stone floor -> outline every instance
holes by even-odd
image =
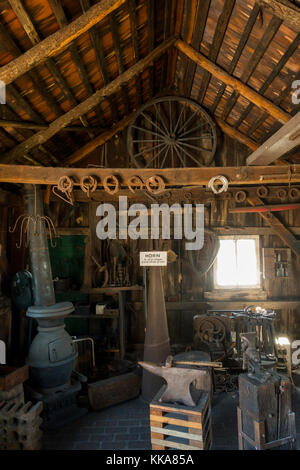
[[[91,412],[80,419],[58,430],[45,433],[43,440],[43,449],[49,450],[132,450],[151,449],[149,419],[149,406],[140,398],[138,398],[98,412]],[[238,402],[238,393],[222,393],[214,396],[212,411],[213,450],[233,450],[238,449],[237,430],[236,409]],[[300,397],[296,396],[294,400],[293,408],[296,414],[296,421],[298,448],[300,450]]]

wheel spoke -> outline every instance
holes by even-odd
[[[134,125],[132,125],[133,128],[146,132],[147,132],[156,136],[165,137],[165,136],[156,132],[148,130],[149,129],[144,128]]]
[[[183,152],[197,164],[197,166],[203,166],[197,159],[183,148],[181,147],[179,147]]]
[[[160,142],[165,143],[164,140],[160,139],[142,139],[140,140],[133,140],[132,142],[138,143],[145,142]]]
[[[176,140],[181,141],[187,141],[203,139],[210,139],[212,138],[211,134],[203,134],[205,135],[195,137],[179,138]]]
[[[156,115],[158,115],[159,119],[163,126],[167,134],[169,133],[169,130],[167,128],[163,118],[161,114],[157,108],[156,104],[154,104],[154,105],[156,111]]]
[[[161,164],[160,168],[163,168],[167,157],[168,153],[170,149],[170,146],[168,146],[167,150]]]
[[[135,120],[129,127],[127,140],[128,150],[135,165],[140,168],[172,168],[206,166],[211,165],[216,147],[216,134],[215,127],[209,116],[201,106],[189,99],[175,96],[169,96],[161,98],[157,98],[150,101],[137,112]]]
[[[149,153],[149,152],[154,150],[162,146],[163,145],[167,145],[163,143],[162,143],[158,145],[145,150],[140,152],[139,153],[134,155],[135,158],[141,155],[144,155],[145,153]]]
[[[182,130],[194,117],[198,115],[196,111],[187,119],[187,120],[181,127],[178,132],[179,136]]]
[[[174,150],[172,145],[171,147],[171,160],[172,168],[174,168]]]
[[[148,168],[151,163],[156,159],[158,158],[158,157],[161,153],[167,146],[167,144],[165,144],[165,146],[150,160],[145,167],[146,168]]]
[[[181,142],[181,145],[183,145],[196,150],[199,151],[203,151],[211,154],[211,150],[206,149],[189,144],[185,142]]]
[[[181,117],[185,109],[184,105],[181,110],[180,114],[174,129],[174,133],[175,133],[177,129],[180,122]]]
[[[167,135],[165,134],[164,134],[162,129],[149,117],[149,115],[144,114],[146,113],[141,113],[141,117],[142,116],[148,121],[155,127],[160,131],[163,133],[161,134],[163,137]]]
[[[197,130],[203,127],[209,123],[205,122],[193,128],[188,130],[181,134],[179,134],[180,137],[184,136],[195,131],[196,130]]]
[[[172,110],[171,101],[169,101],[169,111],[170,127],[170,133],[174,132],[172,130]]]
[[[185,167],[185,164],[178,150],[177,149],[177,145],[175,145],[174,148],[177,155],[181,162],[183,167]]]

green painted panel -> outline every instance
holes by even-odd
[[[76,285],[76,290],[65,292],[56,292],[56,302],[66,301],[70,301],[74,302],[79,301],[88,301],[88,295],[79,292],[83,281],[85,247],[85,235],[63,235],[55,239],[56,245],[55,249],[52,247],[49,240],[49,251],[53,278],[72,278],[72,285]]]

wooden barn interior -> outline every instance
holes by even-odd
[[[162,450],[169,451],[298,449],[300,442],[300,4],[296,0],[0,0],[0,450]]]

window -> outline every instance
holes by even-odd
[[[259,236],[225,236],[220,238],[220,247],[214,267],[214,278],[215,288],[220,289],[249,288],[260,288],[260,268],[259,245]]]

